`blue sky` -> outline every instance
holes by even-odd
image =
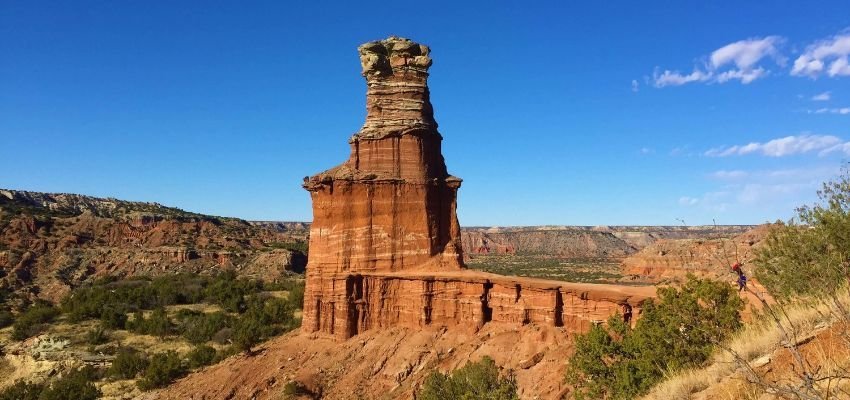
[[[395,34],[432,46],[431,91],[449,171],[465,180],[458,199],[461,225],[620,224],[721,224],[758,223],[791,217],[796,206],[813,201],[819,183],[836,175],[850,154],[850,3],[845,1],[707,2],[466,2],[80,2],[0,1],[0,187],[55,192],[69,192],[155,202],[205,213],[254,219],[311,220],[309,195],[299,186],[302,178],[341,163],[348,155],[347,138],[363,124],[365,85],[360,75],[356,45]]]

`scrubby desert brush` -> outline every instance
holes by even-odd
[[[690,399],[693,394],[723,382],[722,387],[713,392],[713,398],[744,399],[751,397],[757,398],[767,391],[748,381],[743,363],[747,363],[751,367],[758,365],[777,351],[784,348],[782,331],[768,316],[762,316],[749,324],[725,343],[721,345],[722,349],[716,352],[710,364],[701,368],[684,370],[671,374],[644,397],[645,400]],[[834,316],[834,309],[828,304],[815,298],[796,299],[793,303],[784,305],[784,325],[794,326],[801,340],[840,321]],[[846,362],[847,353],[830,353],[821,348],[822,360],[831,361],[831,365],[825,365],[822,372],[835,372],[842,358]],[[850,297],[845,294],[841,300],[850,303]]]
[[[717,344],[719,350],[712,364],[699,369],[675,373],[651,391],[647,398],[667,399],[690,398],[691,394],[715,385],[712,398],[759,398],[766,394],[775,398],[814,399],[850,398],[850,249],[850,171],[846,167],[840,179],[826,183],[818,193],[821,202],[813,206],[800,207],[796,218],[770,233],[763,248],[758,251],[754,261],[756,276],[777,301],[768,303],[763,295],[748,289],[762,304],[762,316],[730,340]],[[765,371],[761,366],[771,362],[770,357],[778,357],[783,361]]]

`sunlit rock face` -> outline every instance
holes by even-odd
[[[441,150],[442,137],[437,130],[427,84],[428,70],[432,63],[428,47],[403,38],[391,37],[384,40],[366,43],[358,48],[363,73],[367,84],[367,116],[364,126],[350,138],[350,158],[339,166],[305,179],[303,187],[310,192],[313,208],[302,330],[309,333],[317,332],[344,339],[365,331],[396,326],[419,327],[433,325],[476,330],[490,322],[516,324],[538,323],[583,330],[614,313],[623,302],[638,305],[647,296],[648,290],[624,291],[603,285],[587,285],[500,276],[465,269],[462,262],[460,229],[456,215],[456,199],[461,180],[448,174]]]
[[[442,136],[437,132],[427,86],[428,68],[431,64],[428,48],[406,39],[392,37],[385,40],[367,43],[359,47],[361,63],[367,84],[367,115],[365,124],[349,141],[351,148],[350,158],[341,165],[307,179],[303,186],[312,194],[314,221],[311,230],[310,275],[336,273],[386,272],[416,269],[456,270],[461,268],[460,253],[460,232],[455,211],[457,190],[461,180],[448,175],[441,151]]]

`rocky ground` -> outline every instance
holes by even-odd
[[[185,378],[164,390],[148,395],[146,399],[280,399],[288,382],[297,381],[313,395],[331,399],[377,399],[414,398],[414,392],[433,369],[449,371],[488,355],[517,380],[522,399],[546,399],[558,398],[563,389],[562,378],[566,359],[570,350],[570,334],[562,329],[535,325],[524,326],[489,324],[477,333],[432,328],[420,329],[397,328],[369,331],[349,340],[340,342],[325,337],[307,335],[294,332],[268,342],[253,356],[239,355]]]

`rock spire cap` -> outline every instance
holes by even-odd
[[[391,36],[386,39],[363,44],[358,47],[363,76],[368,78],[392,75],[396,71],[409,70],[426,73],[432,62],[429,56],[430,51],[429,47],[415,42],[409,39],[395,36]]]

